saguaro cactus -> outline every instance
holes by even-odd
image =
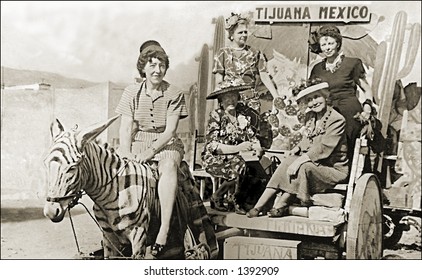
[[[406,30],[410,29],[406,27],[407,21],[407,14],[401,11],[396,14],[389,44],[382,42],[378,51],[376,65],[382,69],[375,69],[373,80],[373,92],[380,100],[380,110],[378,113],[378,117],[383,124],[382,133],[385,137],[386,135],[390,113],[392,105],[394,89],[396,81],[405,77],[409,74],[413,67],[419,46],[421,34],[421,27],[419,23],[411,24],[408,42],[408,48],[405,54],[405,59],[403,69],[399,69],[400,63],[403,57],[402,51],[405,40]]]

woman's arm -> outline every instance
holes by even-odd
[[[364,93],[365,101],[368,100],[372,103],[373,99],[372,89],[365,79],[360,78],[359,81],[359,86],[362,90]],[[364,103],[363,107],[363,111],[366,113],[370,114],[372,110],[372,108],[370,104],[366,103]]]
[[[217,148],[216,150],[217,154],[233,154],[238,153],[242,151],[250,151],[253,149],[254,145],[254,143],[249,141],[245,141],[237,145],[230,145],[219,143]]]
[[[121,122],[119,132],[119,136],[120,142],[118,152],[119,155],[123,157],[132,158],[131,153],[132,135],[132,131],[133,121],[131,117],[126,115],[121,115]]]

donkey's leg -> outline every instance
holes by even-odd
[[[143,224],[145,225],[140,226],[136,226],[131,230],[129,238],[130,238],[132,246],[132,258],[135,259],[144,259],[146,251],[146,244],[148,229],[148,223]]]
[[[109,232],[112,230],[110,229],[105,229],[103,233],[103,239],[104,255],[104,259],[107,259],[115,257],[123,257],[121,254],[123,246],[118,238],[117,234],[113,232]]]

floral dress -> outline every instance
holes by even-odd
[[[223,82],[229,82],[235,80],[241,80],[247,84],[251,84],[254,88],[256,83],[256,78],[259,74],[260,71],[265,71],[266,68],[263,54],[259,51],[247,45],[246,45],[241,55],[239,56],[235,56],[233,48],[229,47],[221,48],[214,58],[214,63],[213,74],[218,73],[224,76]]]
[[[206,143],[203,151],[201,155],[202,160],[205,170],[213,176],[223,178],[227,180],[233,180],[244,174],[246,164],[242,157],[238,154],[217,154],[217,150],[220,143],[230,145],[237,145],[245,141],[258,142],[256,135],[260,123],[258,114],[252,109],[244,105],[239,103],[236,108],[236,120],[232,121],[225,113],[223,109],[219,108],[211,112],[207,128],[206,137]]]

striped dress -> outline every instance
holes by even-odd
[[[164,80],[161,85],[161,91],[154,91],[151,96],[147,94],[145,83],[131,85],[125,88],[120,101],[116,109],[116,113],[128,116],[133,119],[135,126],[132,136],[132,153],[137,154],[147,150],[158,137],[165,131],[167,116],[177,115],[181,119],[187,117],[187,111],[186,104],[183,92],[175,88]],[[171,158],[180,163],[184,155],[184,146],[182,141],[175,135],[166,146],[159,150],[152,160],[159,161],[164,158]]]

